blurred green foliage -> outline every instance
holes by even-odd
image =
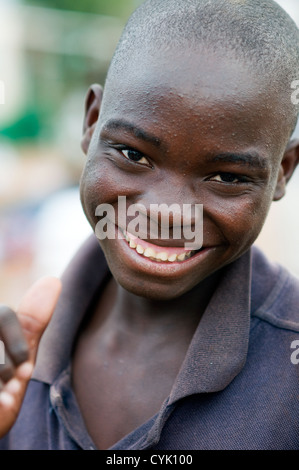
[[[31,110],[26,108],[24,114],[20,115],[18,119],[9,126],[5,128],[1,129],[1,136],[6,137],[15,141],[28,141],[36,139],[39,135],[41,130],[40,125],[40,120],[38,115],[36,109]]]
[[[25,3],[38,6],[47,7],[58,9],[78,11],[82,12],[115,16],[122,17],[126,17],[142,2],[138,0],[67,0],[25,0]]]
[[[54,138],[57,131],[57,117],[65,102],[73,93],[85,91],[92,82],[104,83],[108,65],[94,57],[88,57],[76,52],[76,47],[73,54],[65,54],[62,47],[61,52],[53,51],[23,50],[25,60],[29,86],[26,94],[27,101],[13,121],[4,127],[0,128],[0,134],[22,145],[24,142],[40,140],[45,141],[50,141]],[[44,8],[50,8],[58,10],[70,11],[115,17],[124,25],[131,13],[141,4],[143,0],[20,0],[23,5],[34,6]],[[74,43],[79,40],[77,35],[80,31],[81,25],[84,29],[88,17],[82,15],[82,25],[75,23],[73,32],[66,32],[64,40]],[[74,32],[77,39],[71,39]],[[43,24],[38,27],[43,31]],[[86,35],[90,34],[87,28]],[[110,39],[114,42],[114,38]]]

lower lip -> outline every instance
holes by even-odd
[[[120,235],[120,245],[123,257],[127,258],[127,262],[131,267],[149,274],[164,276],[171,276],[184,275],[184,273],[191,270],[200,263],[202,263],[212,251],[215,251],[217,247],[207,247],[202,249],[190,258],[183,261],[167,262],[157,261],[147,258],[140,254],[134,249],[130,247],[120,230],[118,228]]]

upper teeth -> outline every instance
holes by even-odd
[[[145,248],[138,244],[131,238],[127,232],[124,235],[131,248],[136,250],[140,254],[147,258],[150,258],[157,261],[172,262],[179,261],[183,261],[191,256],[192,251],[187,251],[183,253],[177,254],[176,253],[168,254],[167,251],[156,251],[150,247]]]

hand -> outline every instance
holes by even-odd
[[[11,428],[16,420],[20,410],[24,397],[27,385],[31,377],[36,358],[39,342],[44,331],[49,322],[56,305],[61,289],[61,282],[57,279],[48,277],[37,281],[29,290],[21,301],[17,314],[13,312],[10,308],[3,306],[0,307],[0,339],[4,345],[5,355],[5,364],[0,365],[0,438],[4,436]]]

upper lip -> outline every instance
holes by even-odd
[[[161,247],[173,247],[182,248],[186,245],[185,244],[189,242],[190,244],[190,239],[189,241],[168,239],[167,240],[163,239],[151,239],[139,237],[137,237],[153,245],[155,245]]]

